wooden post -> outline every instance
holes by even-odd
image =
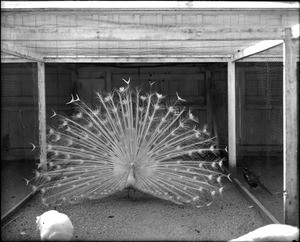
[[[46,151],[46,109],[45,96],[46,96],[45,89],[45,64],[42,62],[37,62],[38,76],[38,110],[39,130],[39,137],[40,157],[40,163],[44,169],[46,167],[47,156]]]
[[[231,173],[236,174],[236,95],[235,74],[235,62],[229,61],[228,64],[228,145],[229,169]]]
[[[283,77],[283,137],[283,152],[284,182],[284,223],[287,224],[299,227],[299,186],[298,173],[299,169],[298,156],[299,149],[298,142],[298,136],[299,132],[297,119],[298,115],[298,84],[296,70],[295,48],[291,38],[291,29],[289,28],[285,30],[285,38],[283,48],[283,53],[284,57],[283,62],[284,66]]]

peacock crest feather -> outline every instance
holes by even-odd
[[[96,92],[100,104],[94,110],[80,100],[78,96],[66,104],[75,104],[77,112],[70,118],[54,113],[53,117],[57,117],[62,121],[58,128],[50,128],[47,137],[47,164],[39,164],[39,169],[36,173],[37,184],[32,188],[41,192],[43,196],[42,200],[44,204],[60,204],[64,202],[74,203],[87,199],[98,199],[128,188],[137,189],[145,193],[180,204],[188,203],[198,206],[209,205],[217,194],[222,194],[224,186],[222,184],[223,177],[228,177],[222,171],[222,160],[217,155],[214,146],[214,139],[210,137],[206,126],[201,130],[196,127],[196,120],[192,113],[178,109],[177,104],[184,101],[177,93],[177,99],[173,104],[168,106],[163,103],[164,96],[156,92],[145,94],[138,88],[130,88],[129,81],[123,80],[128,84],[105,95]]]

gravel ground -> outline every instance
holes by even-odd
[[[267,224],[260,215],[234,186],[232,183],[224,191],[223,198],[218,198],[208,207],[198,208],[187,206],[181,206],[150,196],[139,193],[134,199],[128,198],[128,192],[125,191],[100,200],[86,201],[76,205],[65,205],[58,207],[47,207],[41,204],[39,195],[36,196],[14,215],[13,220],[2,229],[1,234],[2,240],[10,240],[14,241],[25,240],[39,240],[39,233],[36,229],[35,221],[37,216],[48,210],[55,209],[60,212],[67,214],[71,220],[75,229],[74,240],[196,240],[201,241],[206,240],[222,240],[224,241],[235,238]]]

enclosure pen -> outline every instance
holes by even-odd
[[[299,2],[137,1],[1,1],[1,223],[3,240],[39,240],[39,235],[35,229],[37,220],[47,211],[58,210],[71,230],[66,237],[87,240],[143,240],[147,239],[214,240],[231,240],[268,224],[299,226],[299,125]],[[49,236],[48,232],[37,222],[39,228]]]

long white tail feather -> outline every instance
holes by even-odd
[[[48,143],[47,148],[48,155],[47,168],[40,166],[36,178],[38,185],[33,187],[34,190],[41,190],[44,204],[60,204],[64,202],[74,203],[87,199],[98,199],[128,188],[134,188],[163,199],[169,200],[177,204],[189,203],[199,207],[203,205],[210,205],[214,197],[223,192],[222,178],[231,178],[222,172],[222,160],[216,156],[214,145],[214,138],[209,137],[206,125],[203,130],[196,129],[195,118],[190,111],[186,116],[184,110],[177,112],[174,105],[167,106],[162,103],[163,95],[156,93],[141,95],[141,90],[129,88],[130,79],[127,81],[123,79],[128,86],[114,91],[104,97],[98,92],[99,105],[95,111],[79,99],[78,95],[66,104],[73,103],[77,108],[78,113],[70,118],[55,114],[62,122],[58,129],[51,128],[47,136]],[[176,92],[178,98],[174,104],[179,100],[184,101]]]

